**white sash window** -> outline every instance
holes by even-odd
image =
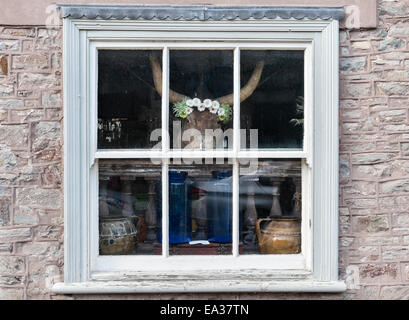
[[[338,23],[342,9],[322,8],[284,11],[278,8],[225,8],[221,11],[199,8],[111,7],[61,6],[64,25],[65,269],[64,283],[55,284],[53,291],[59,293],[203,292],[277,291],[338,292],[345,290],[345,284],[338,280]],[[292,237],[293,245],[280,250],[271,236],[277,228]],[[127,241],[116,244],[120,230],[129,236]],[[207,136],[204,129],[210,129],[215,136]],[[110,11],[113,19],[103,18]],[[237,19],[225,18],[236,13]],[[271,221],[284,224],[274,226]]]

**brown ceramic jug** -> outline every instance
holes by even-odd
[[[296,217],[269,217],[271,218],[259,219],[257,220],[256,227],[259,245],[260,250],[262,254],[296,254],[301,252],[301,220]]]

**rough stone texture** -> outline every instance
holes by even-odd
[[[352,220],[353,230],[354,233],[366,232],[371,233],[377,233],[383,231],[388,231],[389,229],[389,224],[387,215],[372,215],[370,216],[354,216]]]
[[[25,265],[25,258],[20,256],[2,256],[4,255],[0,256],[0,273],[3,274],[24,274],[26,266]]]
[[[62,161],[62,68],[61,59],[62,51],[61,30],[49,30],[45,28],[7,27],[0,27],[0,56],[8,61],[8,74],[0,74],[0,299],[50,299],[50,289],[53,283],[62,280],[63,268],[63,238],[62,183],[63,178]]]
[[[27,188],[22,188],[17,190],[16,197],[17,202],[22,206],[26,206],[36,208],[40,207],[45,208],[56,209],[61,208],[61,203],[62,199],[60,190],[49,189]]]
[[[356,268],[358,274],[357,285],[340,294],[257,294],[253,293],[205,294],[150,294],[89,296],[73,296],[78,299],[278,299],[407,299],[409,295],[409,46],[409,0],[379,0],[379,27],[372,30],[341,30],[340,35],[340,143],[339,275],[341,279],[349,280],[351,268]],[[0,76],[0,299],[71,299],[71,296],[57,296],[49,294],[52,284],[63,279],[63,258],[62,153],[62,61],[62,30],[48,30],[42,27],[0,28],[0,56],[5,57],[9,66],[7,75]]]
[[[0,197],[0,226],[4,226],[9,224],[10,220],[10,206],[11,206],[9,198]]]
[[[11,96],[13,93],[13,87],[12,85],[8,85],[0,84],[0,97]]]
[[[20,48],[20,41],[16,40],[8,41],[10,40],[0,40],[0,50],[5,51],[18,51]]]
[[[0,300],[19,300],[24,298],[25,297],[23,288],[17,288],[3,287],[0,291]]]
[[[340,59],[340,69],[344,72],[359,72],[364,71],[367,64],[367,58],[368,57],[364,56],[362,57],[344,58]]]
[[[0,232],[0,241],[1,243],[17,241],[24,241],[31,240],[31,229],[27,228],[14,228],[10,229],[1,229]]]
[[[343,298],[352,297],[356,299],[407,299],[409,292],[408,280],[404,277],[409,276],[409,243],[404,241],[409,240],[409,175],[407,159],[409,155],[409,123],[408,119],[409,71],[409,1],[385,1],[379,0],[379,25],[377,30],[359,31],[345,30],[341,38],[340,59],[341,72],[340,77],[340,159],[342,159],[340,169],[340,205],[343,213],[340,220],[341,242],[346,248],[340,247],[340,275],[345,274],[345,268],[356,265],[359,269],[359,279],[360,287],[339,296]],[[367,59],[367,68],[360,70],[359,64],[363,56]],[[356,83],[362,88],[354,88]]]

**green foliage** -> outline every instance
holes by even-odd
[[[225,111],[224,115],[221,115],[218,117],[220,122],[225,123],[226,123],[231,119],[232,115],[232,107],[226,104],[222,104],[218,109],[223,108]]]
[[[173,106],[173,112],[174,116],[180,118],[184,119],[187,118],[188,114],[187,109],[189,107],[187,104],[187,99],[186,97],[183,101],[174,103]],[[233,111],[232,112],[232,107],[226,104],[221,104],[223,105],[220,105],[219,109],[224,109],[224,114],[222,115],[218,115],[218,121],[223,122],[221,123],[226,123],[231,119]],[[193,113],[195,111],[194,107],[190,107],[194,110]]]
[[[290,120],[290,123],[292,123],[296,126],[303,125],[304,123],[304,98],[303,96],[299,96],[296,100],[296,114],[301,118],[295,118]]]
[[[184,100],[180,102],[174,103],[173,108],[173,112],[176,117],[184,118],[188,117],[187,116],[186,108],[188,107],[186,103],[187,99],[184,99]]]

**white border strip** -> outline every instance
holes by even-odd
[[[55,284],[52,291],[57,294],[119,294],[142,293],[167,293],[218,292],[320,292],[337,293],[346,291],[346,284],[342,281],[327,281],[323,282],[310,280],[304,281],[297,280],[285,281],[239,281],[225,281],[221,280],[213,281],[156,281],[152,283],[148,281],[127,282],[117,281],[74,283],[69,284],[59,283]]]

